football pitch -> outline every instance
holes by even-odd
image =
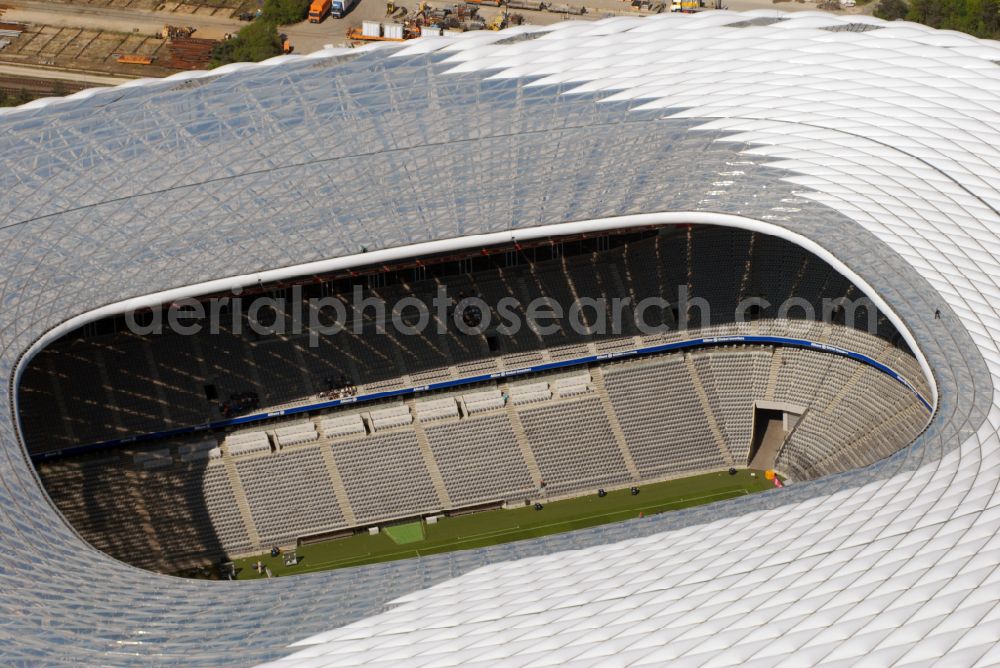
[[[530,506],[507,510],[493,510],[453,517],[443,517],[435,524],[416,522],[384,526],[378,535],[365,533],[303,546],[297,549],[299,564],[285,567],[281,556],[273,558],[268,554],[234,561],[238,580],[263,578],[252,566],[260,559],[275,576],[314,572],[482,547],[611,523],[644,515],[650,515],[710,503],[775,488],[774,483],[765,479],[760,471],[753,478],[748,470],[739,470],[735,476],[723,471],[639,486],[640,494],[632,495],[628,489],[610,491],[604,498],[594,494],[566,500],[545,502],[542,511]]]

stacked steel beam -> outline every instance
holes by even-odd
[[[168,45],[168,58],[159,64],[165,67],[172,69],[188,70],[203,69],[207,67],[211,59],[212,48],[217,44],[217,40],[193,38],[177,38],[171,40]]]

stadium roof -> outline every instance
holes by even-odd
[[[1000,405],[994,389],[1000,368],[1000,45],[955,33],[864,17],[766,11],[616,19],[424,39],[398,46],[331,51],[82,93],[0,112],[0,266],[4,268],[0,330],[0,370],[11,379],[0,391],[11,406],[18,363],[67,327],[124,301],[167,290],[197,292],[207,280],[254,281],[260,272],[331,259],[352,262],[359,251],[398,252],[421,243],[476,244],[478,234],[525,234],[542,225],[613,225],[690,220],[744,225],[788,235],[822,250],[881,298],[933,371],[938,405],[933,423],[913,445],[872,467],[712,506],[480,550],[269,581],[210,583],[155,575],[121,564],[85,545],[52,507],[26,457],[10,412],[0,420],[0,641],[5,662],[227,664],[275,659],[281,665],[560,664],[772,665],[790,658],[801,664],[997,664],[1000,638]]]

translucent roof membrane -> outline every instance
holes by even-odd
[[[658,16],[640,21],[571,22],[514,33],[481,33],[300,57],[79,94],[0,113],[0,370],[11,380],[19,359],[45,332],[90,309],[165,289],[316,260],[470,234],[633,214],[679,211],[735,214],[781,226],[819,243],[874,287],[903,321],[934,370],[940,399],[935,420],[913,446],[871,467],[765,494],[654,518],[484,549],[265,582],[211,583],[156,576],[120,564],[84,545],[53,510],[25,457],[9,410],[0,417],[0,642],[6,662],[221,664],[279,660],[296,640],[311,636],[285,664],[564,663],[728,664],[835,663],[988,665],[1000,659],[997,567],[998,347],[1000,191],[1000,45],[904,23],[769,11]],[[829,30],[856,22],[882,26],[877,31]],[[781,17],[779,22],[733,29],[757,17]],[[0,392],[11,403],[10,382]]]

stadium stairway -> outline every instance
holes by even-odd
[[[693,356],[686,351],[683,356],[693,385],[707,419],[710,428],[723,459],[728,467],[732,467],[734,464],[731,452],[727,446],[726,440],[717,421],[709,399],[700,378],[693,360]]]
[[[350,502],[348,494],[338,467],[334,458],[332,449],[328,444],[320,447],[321,455],[328,472],[335,497],[345,520],[349,526],[353,526],[357,524],[356,516]]]
[[[508,417],[519,448],[525,462],[533,483],[537,489],[541,487],[542,477],[540,469],[530,446],[528,438],[521,421],[520,416],[512,402],[508,401],[505,405],[505,411]],[[509,392],[509,388],[506,384],[500,387],[505,392]]]
[[[151,554],[163,556],[165,552],[159,541],[159,537],[151,517],[144,498],[138,486],[131,486],[128,490],[128,495],[132,504],[132,508],[136,518],[137,518],[143,534],[148,539]],[[164,567],[167,563],[161,559],[158,567]]]
[[[764,398],[769,401],[774,400],[781,368],[784,363],[780,348],[776,347],[773,351],[772,356],[772,362],[770,370],[765,394]]]
[[[608,394],[601,365],[593,365],[590,369],[594,389],[599,398],[618,447],[624,460],[627,469],[634,481],[639,481],[642,477],[629,450],[626,439]]]
[[[836,412],[839,406],[848,394],[854,392],[856,386],[864,374],[865,368],[860,365],[854,368],[849,380],[840,387],[838,392],[834,396],[829,405],[824,408],[824,412],[832,414]]]
[[[436,494],[443,509],[450,509],[454,507],[449,497],[445,483],[433,454],[425,429],[418,417],[412,424],[418,446],[428,472]],[[407,397],[403,402],[413,415],[418,415],[413,397]]]
[[[254,521],[248,500],[233,459],[226,448],[222,459],[226,472],[234,493],[237,505],[253,550],[262,550],[262,542]]]

